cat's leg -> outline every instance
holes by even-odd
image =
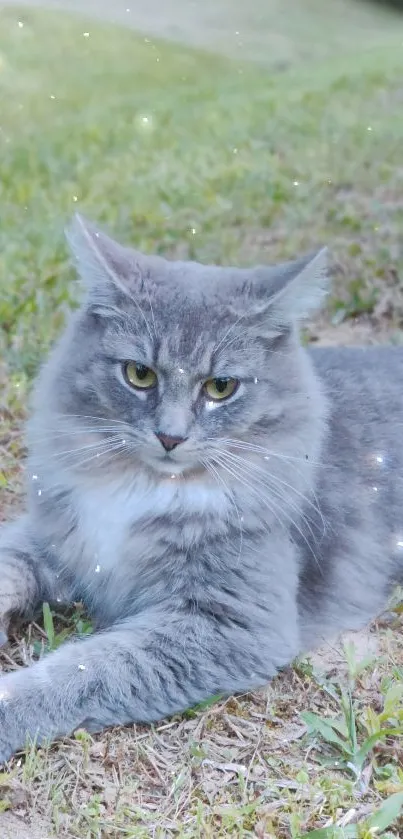
[[[3,526],[0,530],[0,646],[7,642],[7,636],[10,620],[13,615],[31,616],[40,601],[48,598],[50,594],[50,573],[41,561],[31,535],[32,527],[28,517],[24,516],[11,524]]]
[[[29,668],[8,674],[0,680],[0,763],[7,759],[30,739],[39,742],[68,734],[81,725],[95,732],[109,725],[133,722],[152,722],[188,708],[216,694],[229,694],[251,690],[263,685],[294,657],[296,640],[292,614],[276,615],[271,628],[250,625],[246,613],[231,615],[218,604],[213,605],[207,614],[182,610],[175,614],[161,608],[149,610],[105,632],[67,643]]]

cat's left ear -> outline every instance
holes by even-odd
[[[298,260],[273,267],[255,269],[254,279],[257,308],[261,313],[265,313],[273,326],[285,324],[297,321],[306,317],[313,311],[319,308],[328,290],[328,248],[323,248],[316,252],[309,254]]]
[[[72,253],[78,272],[91,299],[95,302],[104,303],[114,290],[118,290],[127,296],[132,295],[141,278],[144,267],[142,263],[145,257],[130,248],[124,247],[108,236],[81,215],[76,214],[71,224],[66,230],[66,237]]]

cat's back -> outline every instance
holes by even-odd
[[[403,503],[403,347],[382,346],[363,348],[348,347],[316,348],[309,351],[316,370],[328,399],[328,434],[324,444],[321,482],[324,493],[329,497],[337,488],[339,500],[338,504],[343,506],[344,502],[356,505],[368,501],[370,494],[377,501],[375,513],[394,526],[401,522]]]
[[[317,643],[320,637],[339,632],[342,627],[353,629],[361,626],[382,608],[394,582],[403,580],[403,348],[393,347],[341,348],[314,348],[308,350],[328,401],[327,431],[317,467],[315,487],[316,495],[326,527],[313,543],[310,551],[305,548],[310,535],[300,545],[303,562],[302,582],[300,590],[301,623],[304,645],[308,648]],[[315,532],[319,532],[319,518]]]
[[[403,445],[403,347],[381,346],[377,347],[323,347],[310,349],[309,353],[329,399],[331,414],[336,414],[343,425],[347,422],[360,429],[373,427],[374,433],[378,435],[389,428],[400,434],[400,441]]]
[[[384,346],[354,347],[313,347],[308,350],[319,376],[330,385],[339,386],[347,393],[361,388],[365,391],[371,390],[375,396],[383,391],[388,394],[402,398],[403,382],[403,346]]]

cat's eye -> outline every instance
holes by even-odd
[[[210,399],[216,401],[227,399],[235,393],[239,383],[237,379],[233,378],[224,378],[214,378],[207,380],[204,384],[204,388],[205,392]]]
[[[140,363],[133,361],[128,361],[123,366],[123,371],[125,379],[130,386],[137,389],[150,389],[156,386],[157,382],[157,377],[155,372],[150,368]]]

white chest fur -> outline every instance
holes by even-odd
[[[87,487],[80,492],[80,496],[77,500],[77,507],[80,512],[81,534],[86,547],[87,557],[93,565],[93,572],[98,573],[102,570],[111,570],[119,560],[131,531],[138,521],[159,516],[175,516],[186,511],[191,515],[226,516],[231,502],[220,487],[212,484],[208,480],[186,481],[182,479],[166,480],[156,485],[139,479],[130,482],[126,479]]]

